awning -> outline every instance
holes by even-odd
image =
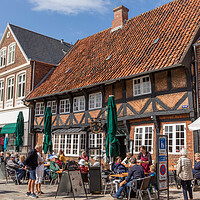
[[[17,132],[16,131],[16,123],[9,123],[11,124],[7,124],[3,126],[1,130],[1,134],[9,134]]]
[[[78,133],[82,131],[82,128],[71,128],[67,129],[58,129],[51,132],[54,134],[68,133]]]
[[[188,126],[189,130],[192,131],[200,130],[200,116],[199,118],[189,125]]]

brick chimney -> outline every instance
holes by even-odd
[[[118,26],[119,28],[122,27],[126,19],[127,21],[128,19],[128,15],[129,9],[127,8],[122,5],[118,7],[113,9],[114,15],[114,20],[112,22],[112,29],[116,29]]]

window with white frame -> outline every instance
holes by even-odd
[[[44,102],[37,102],[35,108],[35,115],[44,115]]]
[[[47,103],[47,107],[50,107],[51,109],[52,114],[56,114],[57,110],[57,105],[56,101],[48,101]]]
[[[63,150],[65,155],[70,156],[79,156],[82,149],[81,150],[83,143],[85,146],[85,140],[82,144],[81,140],[82,138],[86,138],[81,136],[86,134],[68,133],[65,134],[54,134],[54,141],[53,143],[54,153],[58,153],[61,150]]]
[[[167,125],[163,125],[163,133],[166,135],[168,135],[168,145],[169,153],[179,153],[182,148],[186,147],[186,124],[165,124]]]
[[[61,114],[66,113],[70,113],[70,103],[69,99],[62,99],[64,100],[60,100],[60,112]]]
[[[151,93],[151,85],[150,78],[149,76],[145,76],[140,78],[134,79],[133,80],[133,95],[136,96],[147,94]]]
[[[83,111],[85,110],[85,100],[84,96],[79,96],[81,97],[74,97],[73,102],[73,110],[74,112]]]
[[[135,126],[134,139],[134,153],[138,153],[140,152],[140,148],[142,145],[146,146],[148,152],[153,153],[153,126],[137,126],[136,128]]]
[[[6,48],[5,47],[1,49],[3,50],[0,51],[0,67],[1,67],[5,66],[6,62]]]
[[[101,108],[102,106],[102,93],[96,93],[94,94],[90,94],[89,97],[89,109],[91,110],[92,109]]]
[[[25,73],[18,75],[17,78],[17,98],[23,98],[25,95],[25,91],[26,81],[26,77]]]
[[[89,136],[89,148],[100,148],[102,152],[103,148],[103,133],[99,133],[95,134],[94,133],[90,133]],[[96,155],[100,156],[100,150],[98,149],[91,149],[90,151],[90,155],[92,156],[96,156]]]
[[[80,146],[80,148],[81,152],[86,150],[86,134],[81,134],[80,143],[81,141]]]
[[[15,61],[15,52],[16,44],[15,43],[11,43],[13,44],[9,45],[8,50],[8,64],[14,63]]]
[[[0,102],[3,102],[4,92],[4,81],[2,79],[0,82]]]
[[[14,89],[14,77],[10,77],[12,78],[8,78],[7,81],[7,101],[12,100],[13,99]]]

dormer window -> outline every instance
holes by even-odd
[[[5,66],[6,62],[6,47],[5,47],[1,49],[0,52],[0,67],[1,67]]]
[[[145,77],[136,78],[138,79],[133,79],[133,95],[136,96],[147,94],[150,94],[151,92],[151,86],[150,77],[148,76],[143,76]]]
[[[8,50],[8,64],[11,64],[15,62],[15,54],[16,44],[15,43],[11,43],[13,44],[9,45]]]

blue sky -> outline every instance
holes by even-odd
[[[166,3],[167,3],[173,0],[1,0],[0,23],[0,39],[3,34],[6,27],[7,23],[10,23],[30,30],[59,39],[63,39],[67,42],[75,44],[76,40],[84,38],[103,30],[111,27],[113,18],[113,8],[114,8],[120,5],[123,5],[129,8],[129,19],[134,17],[140,14],[153,9]]]

